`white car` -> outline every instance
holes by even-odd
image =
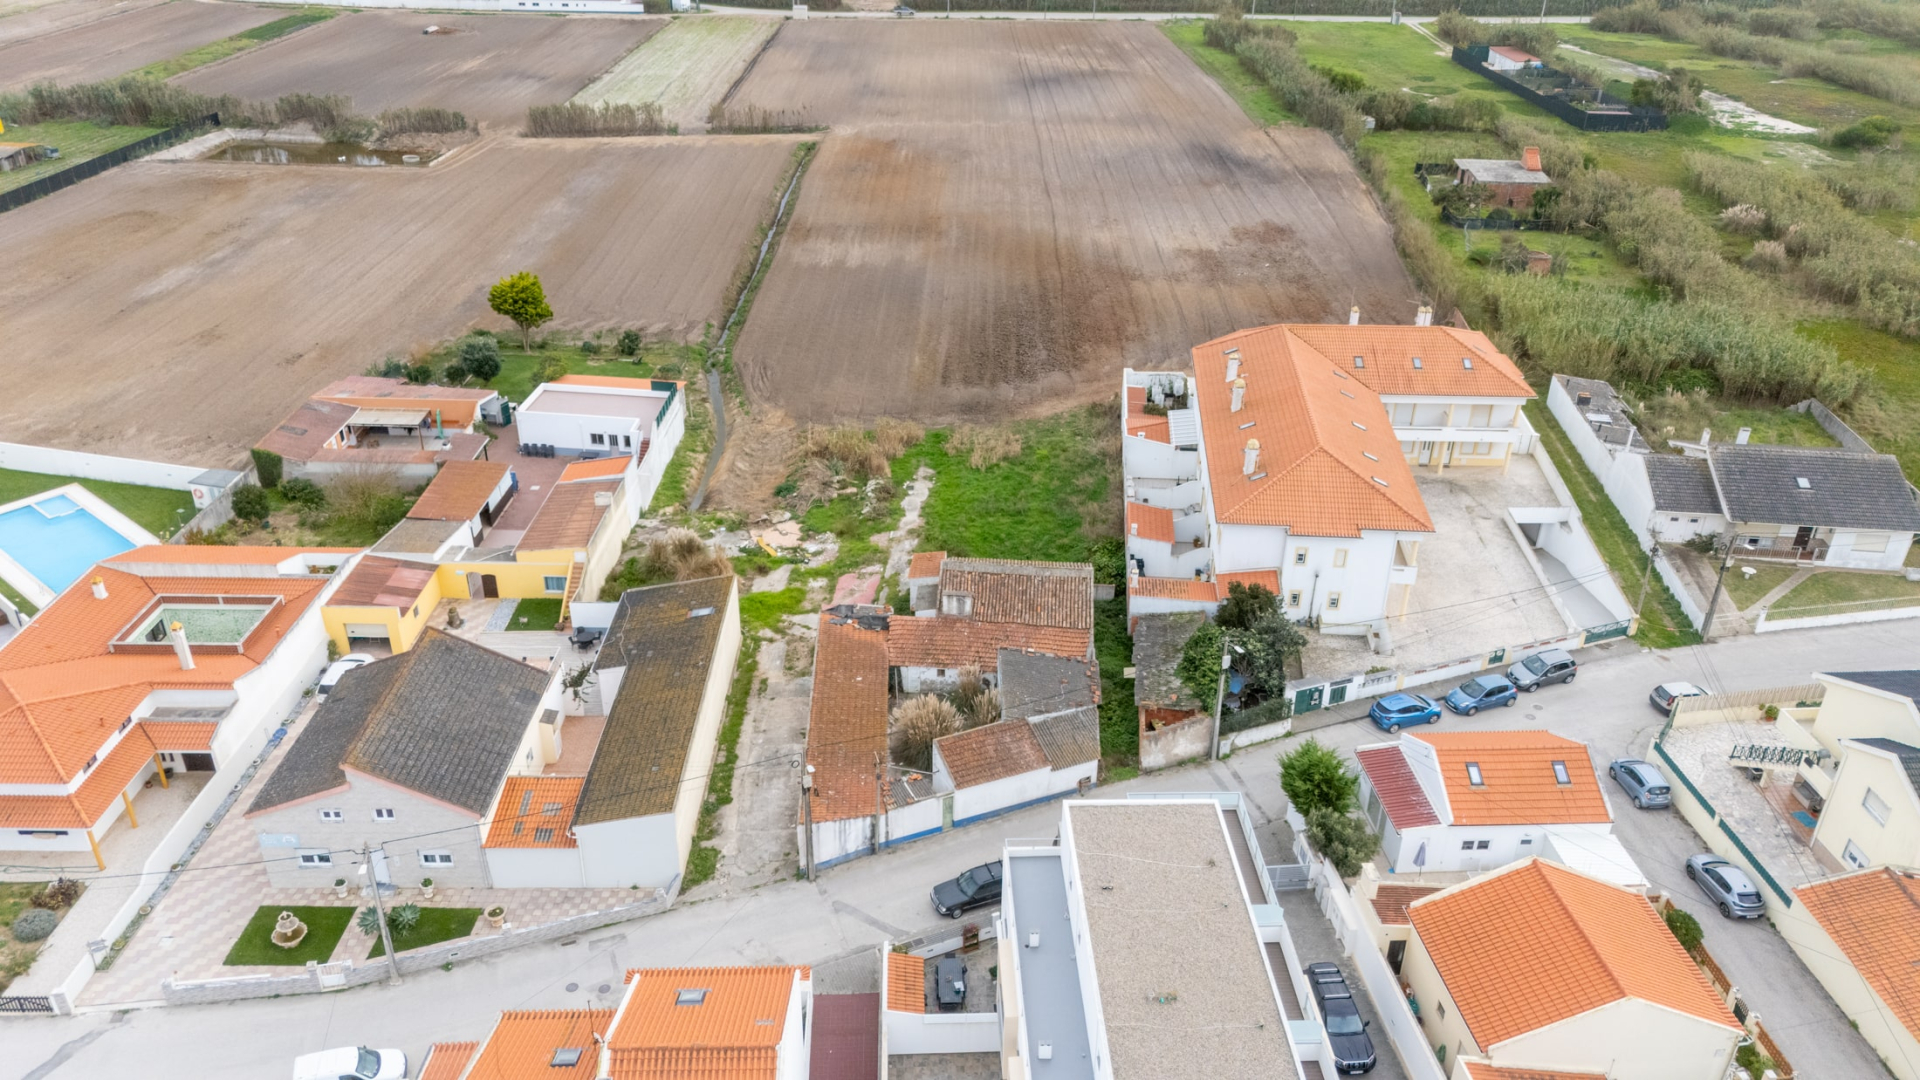
[[[374,662],[376,658],[368,654],[350,653],[343,656],[327,668],[321,677],[318,686],[317,693],[322,698],[326,697],[344,674],[358,667]]]
[[[1682,681],[1657,685],[1650,694],[1650,700],[1654,707],[1664,714],[1670,714],[1675,701],[1681,698],[1707,695],[1711,692],[1705,688]]]
[[[300,1056],[293,1063],[293,1080],[403,1080],[407,1075],[407,1061],[404,1053],[398,1049],[373,1050],[363,1047],[343,1047]]]

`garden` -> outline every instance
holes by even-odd
[[[11,983],[29,970],[45,941],[84,892],[84,884],[72,879],[61,878],[51,882],[0,882],[0,924],[9,928],[0,938],[0,992],[4,992]]]
[[[223,963],[228,966],[279,966],[304,967],[308,962],[327,963],[353,919],[356,908],[333,906],[291,906],[267,905],[257,909],[233,945]],[[275,938],[283,915],[289,913],[305,929],[296,936],[281,931],[281,940]],[[281,943],[291,937],[290,943]]]

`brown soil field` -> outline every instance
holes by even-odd
[[[79,83],[111,78],[285,16],[289,11],[281,8],[184,0],[178,0],[84,23],[0,46],[0,89],[21,89],[38,82]]]
[[[517,131],[523,127],[528,106],[564,102],[667,23],[664,18],[469,14],[436,14],[408,11],[363,11],[339,17],[176,78],[177,85],[203,92],[267,101],[292,92],[349,95],[364,114],[402,106],[437,106],[462,111],[470,121]],[[427,25],[454,26],[457,33],[424,35]]]
[[[13,0],[0,0],[0,46],[22,39],[35,37],[102,19],[143,9],[166,0]]]
[[[1114,395],[1119,368],[1182,366],[1193,344],[1249,324],[1343,319],[1352,304],[1374,321],[1411,323],[1420,299],[1368,188],[1329,136],[1299,127],[1261,130],[1156,28],[1148,23],[821,20],[786,24],[734,96],[733,104],[797,110],[831,128],[802,184],[802,195],[738,344],[737,361],[750,395],[804,420],[890,415],[926,418],[990,417]]]
[[[512,329],[486,308],[486,289],[500,277],[524,269],[541,274],[559,328],[582,331],[622,326],[690,340],[720,316],[725,294],[767,217],[797,137],[744,136],[626,140],[532,140],[489,138],[428,169],[134,162],[4,215],[11,270],[0,278],[0,428],[10,440],[209,465],[228,465],[317,387],[421,343],[443,340],[473,326]]]

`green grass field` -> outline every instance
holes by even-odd
[[[5,134],[0,139],[10,142],[28,142],[52,146],[60,151],[60,158],[39,161],[22,168],[0,173],[0,192],[13,190],[48,175],[160,132],[162,128],[98,125],[88,122],[48,122],[29,125],[8,123]]]
[[[257,46],[311,25],[328,20],[338,13],[338,9],[318,8],[303,10],[242,32],[198,47],[178,56],[151,64],[132,73],[137,76],[164,80]]]
[[[269,905],[258,908],[222,963],[228,966],[304,966],[309,960],[326,963],[357,912],[355,907]],[[270,939],[279,914],[289,910],[308,927],[308,932],[298,945],[291,948],[282,948]]]
[[[709,110],[779,26],[777,21],[759,18],[710,15],[697,18],[676,18],[571,99],[581,104],[658,104],[667,122],[685,125],[705,122]]]
[[[162,540],[167,538],[194,514],[192,496],[185,491],[71,477],[0,469],[0,505],[8,502],[76,482]]]
[[[1178,20],[1161,23],[1162,29],[1199,67],[1213,77],[1255,123],[1266,127],[1296,119],[1267,85],[1245,68],[1238,58],[1231,53],[1206,45],[1204,39],[1204,23],[1200,20]]]
[[[1795,566],[1758,562],[1749,563],[1736,559],[1724,577],[1724,589],[1739,609],[1743,610],[1757,602],[1773,589],[1784,583],[1797,570]],[[1742,570],[1746,566],[1750,566],[1756,571],[1750,579]]]
[[[614,354],[609,343],[603,344],[597,354],[589,355],[577,344],[548,346],[532,353],[519,351],[517,335],[503,335],[501,339],[502,371],[485,385],[518,405],[535,389],[535,375],[543,361],[557,358],[565,367],[565,373],[646,379],[651,378],[682,380],[698,377],[700,366],[693,347],[675,344],[645,344],[634,359]],[[436,368],[443,366],[450,356],[435,355]]]
[[[1358,74],[1366,80],[1369,89],[1405,91],[1426,98],[1481,98],[1496,101],[1504,110],[1519,115],[1546,118],[1549,114],[1451,61],[1450,52],[1408,25],[1395,26],[1387,23],[1288,22],[1288,26],[1298,37],[1296,48],[1309,63]]]
[[[407,951],[447,941],[470,936],[482,913],[480,908],[448,908],[422,907],[420,911],[420,919],[412,930],[403,934],[397,931],[392,932],[395,951]],[[376,935],[366,959],[370,960],[385,956],[384,941]]]
[[[1909,581],[1897,574],[1824,571],[1810,577],[1780,599],[1769,611],[1770,618],[1799,618],[1830,614],[1844,614],[1920,604],[1920,582]]]
[[[531,598],[518,600],[511,621],[507,627],[508,631],[553,631],[558,624],[562,602],[560,598]]]

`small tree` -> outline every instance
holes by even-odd
[[[1697,919],[1690,914],[1677,908],[1673,908],[1664,913],[1664,920],[1669,930],[1689,953],[1696,951],[1701,945],[1703,938],[1703,930]]]
[[[1182,683],[1197,700],[1211,702],[1217,693],[1226,638],[1220,627],[1210,622],[1199,627],[1188,640],[1183,650],[1176,672]]]
[[[1215,620],[1219,626],[1229,629],[1249,629],[1262,619],[1276,611],[1278,604],[1278,597],[1266,586],[1257,583],[1250,585],[1237,581],[1229,584],[1228,596],[1216,612]]]
[[[1345,815],[1357,801],[1358,778],[1335,751],[1310,738],[1280,759],[1281,784],[1294,809],[1307,817],[1319,809]]]
[[[305,509],[317,510],[325,507],[327,500],[326,492],[314,481],[303,478],[293,478],[282,482],[280,489],[283,498]]]
[[[258,523],[265,523],[271,511],[271,501],[262,487],[252,484],[243,484],[235,487],[231,493],[232,507],[235,516],[243,520]]]
[[[628,357],[636,357],[641,347],[641,336],[637,331],[629,329],[622,332],[617,339],[616,349],[620,355]]]
[[[1240,662],[1246,671],[1251,688],[1265,695],[1283,694],[1289,677],[1289,663],[1305,648],[1306,638],[1299,628],[1276,609],[1262,617],[1247,630],[1229,634],[1229,639],[1242,650]]]
[[[533,382],[537,386],[544,383],[552,382],[567,374],[567,366],[565,361],[559,357],[549,356],[542,359],[536,369]]]
[[[271,489],[280,485],[283,475],[283,457],[274,452],[256,448],[252,450],[251,454],[261,486]]]
[[[1352,877],[1360,873],[1362,865],[1379,851],[1379,837],[1370,830],[1364,820],[1349,814],[1319,808],[1307,816],[1307,838],[1312,847],[1331,862],[1342,877]]]
[[[512,321],[521,331],[524,351],[532,351],[531,331],[552,319],[554,313],[548,303],[538,276],[530,272],[523,271],[502,279],[489,290],[489,305],[494,312]]]

